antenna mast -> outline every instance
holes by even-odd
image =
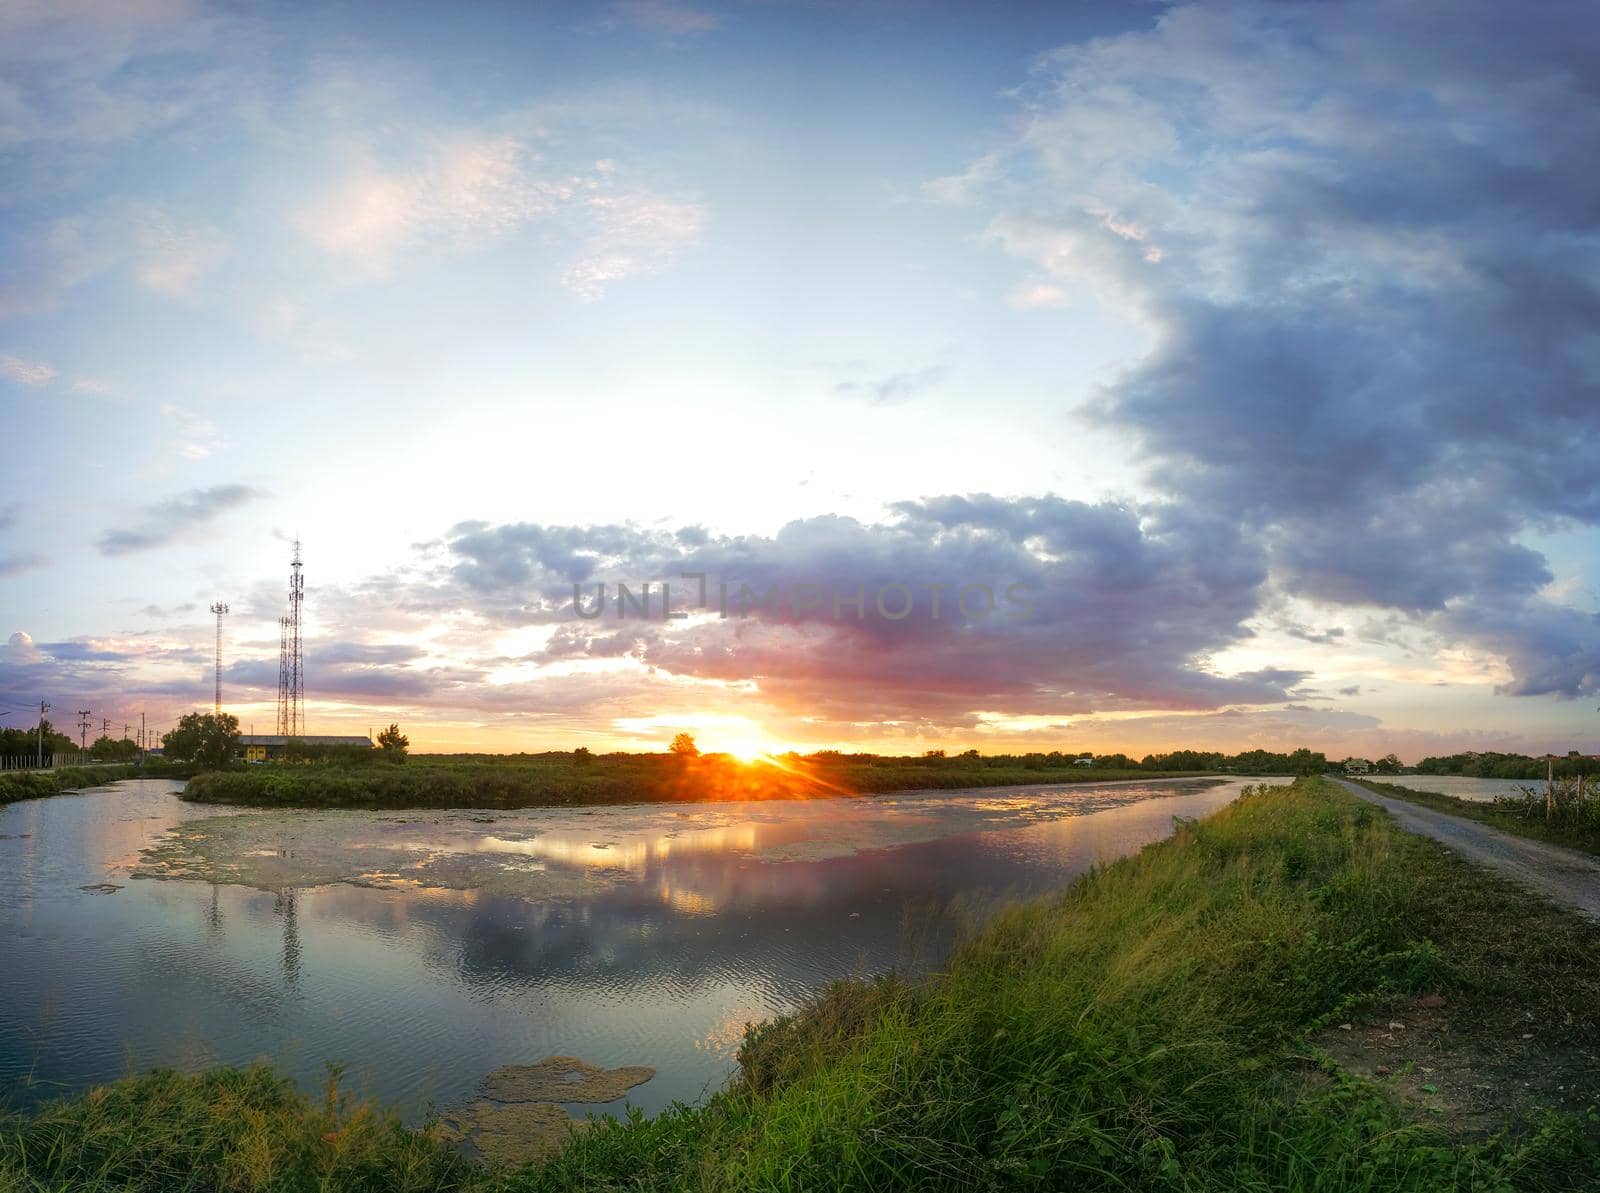
[[[220,675],[222,663],[222,617],[230,612],[227,603],[217,602],[210,605],[210,610],[216,617],[216,627],[214,669],[215,680],[214,703],[214,714],[221,716],[221,690]]]
[[[290,667],[289,644],[289,631],[290,619],[285,616],[279,618],[280,634],[280,666],[279,670],[276,732],[279,736],[288,737],[290,733],[289,716]]]
[[[289,621],[289,717],[288,736],[300,737],[304,735],[304,713],[303,668],[301,642],[302,630],[302,605],[304,597],[304,585],[300,542],[296,538],[293,549],[289,595],[290,608]]]

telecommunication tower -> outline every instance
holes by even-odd
[[[210,605],[210,610],[216,617],[216,626],[214,668],[215,681],[214,702],[214,713],[220,717],[221,711],[221,686],[220,677],[222,662],[222,617],[230,612],[229,606],[221,601]]]
[[[304,673],[302,655],[302,607],[304,596],[304,584],[300,541],[295,539],[293,549],[289,596],[289,691],[288,695],[289,713],[288,735],[298,737],[304,735]]]
[[[278,684],[276,734],[286,737],[290,735],[289,715],[290,664],[289,647],[289,630],[290,620],[287,616],[279,618],[280,634],[280,662]]]

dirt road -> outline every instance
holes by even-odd
[[[1515,836],[1475,821],[1460,818],[1403,800],[1377,794],[1350,782],[1336,779],[1348,792],[1388,810],[1404,829],[1437,840],[1464,858],[1494,870],[1554,902],[1574,909],[1600,920],[1600,858],[1576,850]]]

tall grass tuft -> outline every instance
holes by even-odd
[[[339,1091],[334,1071],[321,1100],[299,1094],[292,1081],[259,1064],[243,1069],[222,1069],[190,1078],[164,1069],[92,1090],[82,1097],[52,1104],[31,1117],[0,1121],[0,1189],[99,1191],[230,1191],[348,1190],[352,1193],[406,1193],[459,1188],[475,1173],[466,1160],[424,1132],[408,1130],[395,1117],[367,1103],[353,1102]]]

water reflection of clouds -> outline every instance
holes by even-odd
[[[1067,792],[1041,798],[1010,792],[748,807],[642,808],[500,816],[487,832],[481,817],[338,815],[302,831],[265,815],[272,832],[305,832],[335,854],[342,842],[391,843],[396,858],[429,846],[427,863],[397,866],[376,847],[346,859],[351,881],[273,891],[185,882],[140,882],[95,904],[67,886],[98,870],[126,841],[85,824],[96,804],[33,813],[63,856],[35,857],[33,878],[0,872],[5,907],[25,883],[47,892],[30,933],[0,923],[0,947],[19,962],[0,973],[0,1079],[34,1064],[15,1012],[58,990],[61,1009],[38,1061],[40,1075],[72,1085],[119,1075],[125,1046],[140,1065],[199,1057],[236,1064],[269,1054],[312,1087],[325,1060],[351,1061],[369,1090],[418,1113],[426,1096],[454,1105],[491,1069],[552,1054],[578,1055],[601,1065],[651,1063],[660,1075],[630,1096],[650,1111],[723,1081],[746,1024],[785,1010],[830,979],[932,960],[949,944],[952,906],[979,906],[995,892],[1049,890],[1102,857],[1166,833],[1174,813],[1194,815],[1231,797],[1231,790],[1183,793],[1077,818],[1061,812]],[[145,798],[158,828],[203,813],[161,794]],[[531,897],[521,881],[539,879],[538,866],[572,876],[555,897]],[[457,863],[471,854],[514,883],[450,886],[474,874]],[[1100,807],[1107,793],[1079,791],[1084,807]]]

